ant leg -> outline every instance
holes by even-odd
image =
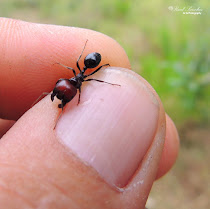
[[[77,105],[79,105],[80,101],[81,91],[81,86],[79,89],[79,96]]]
[[[43,92],[33,103],[31,106],[31,107],[35,105],[39,100],[40,102],[40,100],[43,96],[44,95],[48,95],[52,93],[47,92]]]
[[[79,65],[79,61],[83,53],[85,48],[88,41],[88,39],[87,39],[84,46],[82,51],[78,59],[77,60],[76,64],[78,69],[79,69],[79,70],[81,74],[81,70]]]
[[[58,108],[62,108],[62,110],[57,119],[55,125],[53,129],[55,129],[57,124],[57,123],[62,115],[64,107],[66,104],[62,99],[62,103],[58,105]]]
[[[58,108],[62,108],[62,111],[63,109],[66,104],[67,103],[62,100],[62,103],[58,105]]]
[[[54,101],[54,97],[57,95],[53,92],[51,95],[51,101],[53,102]]]
[[[96,79],[88,79],[83,81],[90,81],[95,80],[93,81],[101,82],[112,85],[120,86],[122,85],[116,84],[115,84],[104,81]]]
[[[73,71],[75,77],[76,77],[76,73],[74,69],[70,67],[64,65],[60,63],[56,63],[54,64],[58,64],[68,69]]]
[[[55,125],[53,129],[55,129],[58,121],[59,121],[60,118],[63,112],[63,107],[62,110],[57,119]]]
[[[110,64],[105,64],[101,66],[97,69],[88,75],[85,75],[84,78],[85,78],[94,74],[99,71],[102,67],[106,66],[110,66]]]

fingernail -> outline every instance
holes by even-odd
[[[66,146],[85,163],[93,167],[106,182],[121,188],[127,185],[130,180],[139,166],[142,160],[153,140],[157,126],[159,107],[159,103],[153,94],[139,78],[126,71],[110,68],[94,75],[94,78],[121,85],[120,87],[94,81],[87,82],[82,86],[81,101],[79,105],[76,105],[78,97],[75,97],[67,106],[62,116],[58,122],[56,129],[56,133],[61,142]]]

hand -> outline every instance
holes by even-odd
[[[4,205],[4,208],[27,208],[80,208],[85,209],[92,208],[116,208],[125,209],[144,208],[148,196],[152,185],[155,180],[165,174],[172,166],[177,156],[179,144],[177,131],[172,121],[165,113],[161,102],[155,91],[143,78],[132,71],[124,68],[130,68],[129,61],[123,49],[113,39],[94,31],[84,29],[50,25],[43,25],[2,18],[0,22],[1,31],[0,40],[0,94],[1,98],[0,117],[5,119],[14,120],[19,119],[15,124],[0,140],[0,205]],[[43,91],[51,92],[58,78],[69,78],[73,76],[72,72],[60,66],[52,65],[57,62],[76,68],[76,61],[87,39],[89,39],[83,56],[92,52],[99,52],[102,56],[102,64],[108,63],[113,67],[105,68],[94,74],[94,78],[122,85],[120,87],[92,81],[82,84],[81,103],[77,106],[78,94],[71,102],[67,104],[55,130],[53,128],[60,111],[57,106],[61,100],[56,100],[52,103],[48,95],[31,109],[31,105]],[[0,127],[9,127],[8,122],[1,120]],[[84,56],[79,64],[83,67]],[[0,128],[2,134],[5,129]]]

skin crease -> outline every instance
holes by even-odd
[[[134,176],[124,192],[117,191],[104,182],[94,170],[84,164],[74,155],[59,143],[53,131],[54,124],[59,111],[57,107],[58,101],[52,104],[48,96],[27,112],[31,105],[43,91],[51,91],[59,78],[68,78],[72,76],[71,72],[53,64],[58,61],[76,69],[76,61],[86,40],[88,39],[88,46],[85,52],[87,54],[98,50],[102,55],[102,65],[108,62],[112,66],[130,68],[129,61],[123,49],[112,39],[102,34],[89,30],[48,25],[40,25],[8,19],[0,18],[0,25],[3,31],[0,37],[0,60],[1,66],[0,95],[2,99],[0,106],[0,117],[13,120],[21,119],[0,139],[0,204],[8,208],[36,208],[41,205],[45,208],[124,208],[128,209],[143,208],[155,177],[159,178],[171,168],[175,161],[179,147],[177,131],[171,119],[166,115],[166,141],[163,149],[163,141],[158,139],[165,134],[165,112],[157,95],[147,82],[138,75],[134,74],[148,86],[158,100],[160,105],[158,127],[152,144],[142,164],[137,171],[138,175]],[[5,125],[8,121],[1,121],[0,128],[2,135],[6,129],[1,129],[4,126],[8,127],[12,124]],[[146,176],[144,186],[138,185],[138,178]],[[147,162],[151,163],[145,172],[140,172],[143,166],[146,166]],[[105,72],[99,71],[96,76],[103,76]],[[146,161],[153,155],[153,161]],[[158,141],[162,146],[157,147]]]

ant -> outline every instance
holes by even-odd
[[[86,56],[84,60],[84,67],[81,71],[81,69],[79,65],[80,58],[82,57],[84,51],[88,40],[87,40],[81,53],[76,63],[76,65],[79,71],[77,75],[75,69],[72,68],[64,65],[60,63],[55,63],[73,71],[74,77],[69,79],[59,79],[56,84],[51,95],[51,100],[54,101],[54,97],[56,96],[60,101],[61,99],[61,104],[58,105],[58,108],[62,108],[62,111],[60,115],[57,120],[58,121],[63,111],[64,106],[69,102],[75,97],[77,93],[77,88],[79,91],[79,96],[77,106],[80,102],[81,90],[82,83],[88,81],[94,81],[106,83],[112,85],[121,86],[118,84],[114,84],[104,81],[96,79],[91,78],[87,79],[86,78],[94,74],[99,71],[102,67],[106,66],[110,66],[109,64],[105,64],[100,66],[96,70],[89,74],[85,75],[86,70],[89,69],[97,67],[100,64],[101,60],[101,54],[96,52],[91,53]]]

